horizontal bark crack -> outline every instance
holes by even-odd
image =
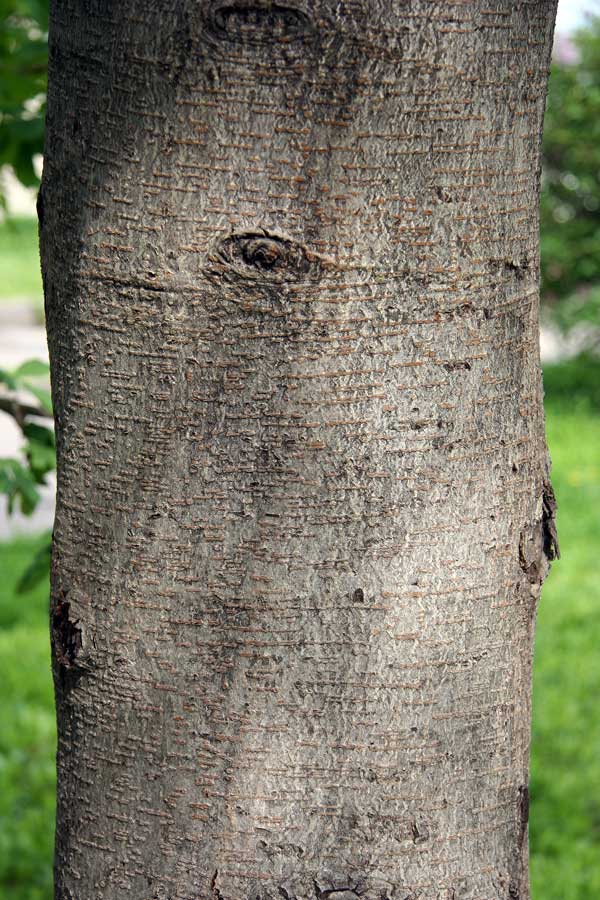
[[[360,896],[354,888],[347,886],[328,889],[320,889],[317,885],[317,894],[318,900],[355,900]]]

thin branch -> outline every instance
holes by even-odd
[[[5,395],[0,395],[0,411],[10,414],[22,431],[27,417],[34,417],[48,419],[52,417],[40,406],[36,406]]]

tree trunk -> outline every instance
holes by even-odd
[[[39,211],[59,459],[51,618],[59,732],[56,897],[65,900],[437,900],[527,899],[527,824],[532,641],[539,588],[556,548],[544,431],[538,345],[538,237],[539,151],[555,0],[394,0],[174,0],[55,0],[52,11],[46,159]]]

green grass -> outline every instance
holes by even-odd
[[[534,689],[530,836],[532,891],[533,900],[599,900],[600,890],[600,606],[600,363],[585,359],[549,368],[545,371],[548,440],[553,461],[553,483],[558,503],[558,525],[562,557],[553,567],[542,594],[537,624]]]
[[[7,300],[28,299],[38,309],[42,304],[42,286],[37,235],[37,221],[31,218],[12,218],[0,223],[0,303]]]
[[[50,668],[48,628],[48,583],[43,584],[26,596],[20,598],[15,592],[15,584],[40,540],[23,539],[0,545],[0,697],[0,859],[0,900],[49,900],[52,896],[52,863],[55,779],[54,762],[56,736]]]
[[[600,894],[600,652],[600,419],[600,364],[582,360],[546,369],[548,438],[554,463],[553,480],[558,501],[562,560],[554,564],[540,603],[536,644],[530,834],[533,900],[598,900]],[[54,788],[53,758],[55,737],[47,630],[47,584],[25,598],[16,597],[13,584],[31,556],[36,541],[22,540],[0,546],[0,569],[5,575],[0,583],[0,719],[5,725],[0,734],[0,900],[50,900]]]

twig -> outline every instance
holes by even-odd
[[[29,403],[25,403],[15,398],[12,398],[5,395],[0,395],[0,411],[5,412],[13,417],[18,426],[23,430],[26,418],[31,416],[39,418],[49,419],[52,417],[40,406],[35,406]]]

